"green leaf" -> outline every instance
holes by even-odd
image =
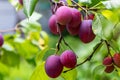
[[[3,55],[2,55],[0,60],[2,60],[0,61],[8,66],[18,66],[20,62],[20,56],[13,51],[10,51],[2,50]]]
[[[17,11],[23,8],[23,6],[17,1],[19,0],[8,0],[15,8]]]
[[[39,49],[39,48],[35,46],[37,45],[31,44],[33,43],[29,40],[25,40],[21,43],[22,42],[18,43],[20,42],[15,42],[14,45],[18,53],[22,56],[27,59],[33,58],[35,55],[35,53],[36,55]],[[15,41],[16,41],[16,40],[15,39]]]
[[[43,63],[36,67],[36,68],[32,74],[30,80],[49,80],[49,77],[46,75],[44,67],[45,63],[44,61]]]
[[[94,25],[92,27],[95,34],[99,36],[100,38],[104,39],[109,40],[113,37],[112,32],[112,31],[114,27],[115,26],[111,23],[113,22],[111,22],[105,18],[102,14],[99,13],[94,16],[96,16],[94,20],[92,25]]]
[[[30,17],[32,14],[34,10],[38,0],[23,0],[24,10],[25,13],[27,17]]]
[[[42,61],[43,56],[44,58],[44,54],[47,53],[45,52],[49,50],[49,47],[44,48],[43,50],[39,51],[39,52],[36,57],[36,63],[41,63]]]
[[[7,75],[9,72],[9,68],[4,64],[0,62],[0,74]]]
[[[45,31],[41,31],[40,33],[45,42],[45,45],[48,45],[49,39],[49,37]]]
[[[62,73],[61,76],[62,77],[66,80],[76,80],[77,78],[77,70],[75,69],[72,70],[65,73]],[[66,70],[68,69],[63,69]]]
[[[29,23],[26,19],[25,21],[22,21],[21,24],[23,27],[22,28],[23,32],[27,34],[27,33],[34,32],[40,32],[41,30],[41,26],[38,22],[34,21],[29,21]]]
[[[71,0],[67,0],[68,5],[72,5],[72,4]]]

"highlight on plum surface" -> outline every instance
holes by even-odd
[[[103,64],[103,65],[108,66],[112,65],[113,61],[112,62],[112,57],[106,57],[105,59],[104,57]]]
[[[58,77],[61,73],[63,69],[63,66],[60,60],[60,57],[56,55],[52,55],[48,57],[45,64],[45,71],[48,76],[52,78],[54,78]]]
[[[0,47],[3,45],[4,41],[3,35],[0,33]]]
[[[95,36],[95,35],[92,30],[92,20],[83,20],[81,23],[81,25],[79,31],[79,36],[80,40],[84,43],[88,43],[94,40]]]
[[[62,6],[58,8],[55,14],[56,16],[57,22],[62,25],[66,25],[67,24],[71,21],[72,17],[72,15],[71,8],[66,6]]]
[[[76,66],[77,60],[76,54],[72,51],[71,50],[67,50],[63,52],[60,56],[60,60],[63,65],[64,66],[68,68],[74,68]]]

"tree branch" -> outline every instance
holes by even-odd
[[[79,64],[76,65],[75,68],[83,64],[88,61],[90,61],[96,51],[100,46],[102,44],[103,40],[101,40],[101,42],[96,45],[94,50],[91,54],[91,55],[88,56],[84,61]],[[69,71],[75,69],[73,68],[68,70],[67,70],[62,73],[65,73]]]

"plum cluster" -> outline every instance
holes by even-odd
[[[0,48],[2,46],[4,42],[4,39],[1,33],[0,36]]]
[[[45,71],[48,76],[52,78],[55,78],[59,76],[63,70],[64,65],[66,68],[74,68],[75,67],[77,62],[77,58],[74,52],[70,50],[67,50],[63,52],[60,56],[56,55],[52,55],[47,58],[45,65]]]
[[[82,21],[82,15],[80,11],[78,9],[69,7],[67,6],[59,6],[61,7],[57,8],[56,12],[51,16],[48,23],[50,31],[54,34],[56,35],[59,34],[64,31],[65,28],[67,30],[69,34],[73,36],[78,35],[81,41],[85,43],[88,43],[92,41],[95,37],[95,35],[92,30],[92,21],[94,17],[94,14],[91,14],[84,17]]]
[[[120,68],[120,54],[119,53],[115,53],[113,57],[107,56],[109,57],[106,57],[103,61],[103,65],[105,65],[106,66],[105,71],[106,73],[110,73],[114,71],[115,66],[119,68]]]

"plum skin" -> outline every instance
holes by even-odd
[[[60,60],[63,65],[64,66],[68,68],[74,68],[76,66],[77,60],[76,54],[72,51],[71,50],[67,50],[63,52],[60,56]]]
[[[103,65],[108,66],[112,65],[112,61],[113,62],[111,57],[106,57],[105,59],[104,57],[103,64]]]
[[[84,20],[90,19],[93,20],[95,16],[95,15],[91,13],[92,14],[88,14],[88,16],[86,16],[85,15]]]
[[[67,28],[66,26],[68,33],[69,31],[69,34],[74,36],[77,35],[78,35],[80,26],[79,24],[77,27],[73,27],[72,25],[70,26],[71,25],[67,25]]]
[[[58,32],[57,27],[56,15],[52,15],[49,20],[48,25],[51,32],[56,35],[59,34],[59,30]],[[65,26],[66,25],[60,25],[59,27],[61,32],[64,30]]]
[[[118,67],[120,68],[120,54],[119,53],[115,53],[113,57],[114,64]]]
[[[63,69],[63,66],[61,62],[60,61],[60,56],[54,55],[52,55],[48,57],[45,64],[45,71],[48,76],[52,78],[54,78],[58,77],[61,73]]]
[[[55,13],[57,21],[59,24],[64,25],[68,24],[71,20],[72,18],[72,13],[69,7],[65,6],[60,6],[62,7],[59,7]]]
[[[81,23],[81,25],[79,31],[79,37],[82,42],[87,43],[91,42],[93,39],[94,41],[95,35],[92,30],[92,20],[83,20]]]
[[[113,72],[114,68],[114,65],[110,65],[112,66],[106,66],[105,70],[103,70],[107,73],[109,73]]]
[[[80,11],[76,10],[78,9],[72,8],[71,9],[72,15],[72,19],[68,24],[68,25],[74,27],[72,28],[78,27],[79,24],[80,26],[81,20],[81,15]]]
[[[4,41],[4,39],[1,33],[0,34],[0,47],[3,45]]]

